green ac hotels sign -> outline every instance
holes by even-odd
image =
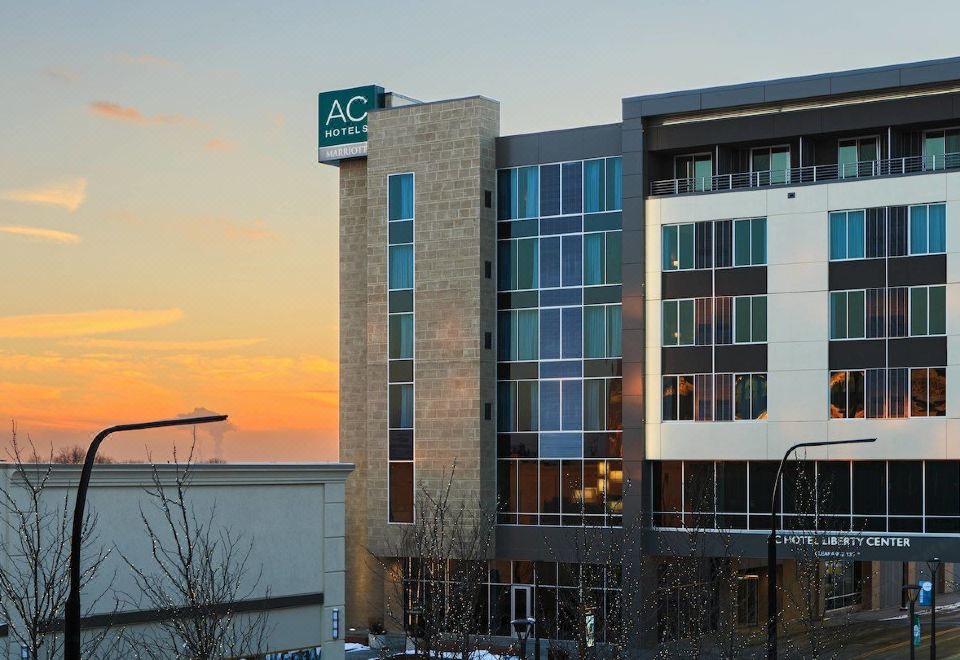
[[[318,101],[319,131],[319,162],[328,162],[367,156],[367,117],[370,110],[382,107],[384,91],[380,86],[367,86],[319,93]]]

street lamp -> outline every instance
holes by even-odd
[[[519,656],[520,660],[524,660],[526,656],[526,645],[531,629],[535,624],[535,619],[531,617],[514,619],[511,623],[519,643]]]
[[[915,584],[905,585],[903,589],[907,596],[909,604],[909,637],[910,659],[914,660],[915,656],[914,640],[915,634],[914,630],[915,622],[915,606],[921,587]]]
[[[931,558],[926,562],[931,575],[931,634],[930,655],[931,659],[936,659],[936,602],[937,580],[940,567],[942,563],[939,558]]]
[[[777,595],[776,574],[776,535],[778,515],[776,503],[783,467],[789,456],[799,448],[876,442],[876,438],[861,439],[809,442],[795,444],[786,451],[779,465],[773,487],[771,510],[771,527],[768,539],[768,616],[767,627],[768,631],[767,650],[767,660],[777,660],[777,606],[776,599]]]
[[[64,660],[80,660],[81,641],[80,636],[81,605],[80,598],[80,559],[85,502],[90,478],[96,455],[100,445],[110,433],[175,426],[190,425],[225,421],[228,415],[208,415],[210,416],[191,417],[161,420],[112,426],[100,431],[91,443],[86,454],[77,491],[72,529],[70,568],[70,589],[65,609],[64,630]]]

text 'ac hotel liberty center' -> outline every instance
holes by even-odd
[[[384,618],[384,587],[369,570],[368,552],[387,557],[398,529],[416,518],[414,489],[438,486],[456,463],[455,500],[499,507],[483,632],[508,635],[510,619],[531,615],[535,601],[557,597],[557,553],[568,527],[590,526],[599,535],[616,535],[633,520],[642,530],[632,562],[654,565],[663,542],[692,523],[728,532],[744,562],[742,625],[763,625],[766,540],[774,475],[785,449],[798,442],[871,437],[877,442],[811,449],[806,455],[814,484],[830,483],[828,524],[839,534],[868,533],[871,540],[827,567],[823,608],[893,606],[901,601],[901,585],[916,579],[914,563],[932,556],[960,563],[960,58],[627,98],[620,123],[501,137],[498,103],[482,96],[422,103],[373,86],[320,94],[320,159],[340,166],[340,458],[357,466],[347,486],[347,624],[360,627]],[[689,497],[693,482],[710,489],[707,498]],[[779,509],[795,514],[788,487]],[[543,635],[563,633],[547,620]]]

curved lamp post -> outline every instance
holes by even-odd
[[[777,498],[783,467],[786,461],[793,452],[801,448],[860,443],[870,443],[875,442],[876,438],[861,439],[809,442],[795,444],[786,451],[779,465],[773,487],[771,510],[771,526],[768,543],[768,622],[767,659],[776,660],[777,656],[777,611],[776,554],[776,532],[779,513],[777,509]]]
[[[937,658],[936,635],[936,595],[939,570],[943,562],[938,558],[931,558],[926,562],[931,576],[931,632],[930,655],[931,659]]]
[[[518,618],[511,621],[513,627],[519,643],[519,659],[524,660],[526,657],[526,645],[531,629],[535,624],[535,619],[531,618]]]
[[[81,605],[80,600],[80,557],[85,503],[89,482],[97,451],[105,438],[112,433],[175,426],[192,425],[225,421],[228,415],[210,415],[206,416],[170,419],[118,425],[101,430],[91,443],[86,454],[77,491],[72,529],[70,568],[70,589],[65,610],[65,625],[64,656],[65,660],[80,660],[80,651],[81,647],[80,634]]]
[[[910,659],[914,660],[915,656],[914,631],[915,621],[915,605],[921,588],[918,584],[903,585],[903,590],[907,597],[909,604],[909,637]]]

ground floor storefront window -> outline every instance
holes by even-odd
[[[829,611],[860,604],[862,600],[862,586],[861,563],[853,561],[828,561],[824,563],[825,579],[824,593],[825,609]]]

